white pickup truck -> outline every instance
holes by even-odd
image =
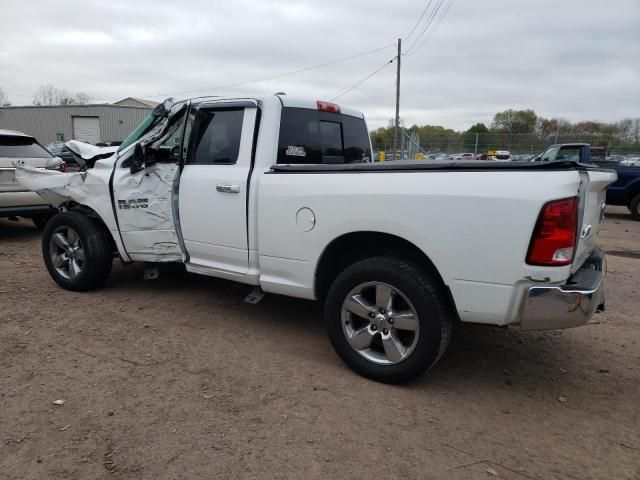
[[[18,167],[18,180],[62,211],[48,222],[42,238],[44,261],[53,279],[66,290],[87,290],[101,285],[108,278],[115,256],[126,262],[184,262],[188,271],[244,283],[266,292],[324,301],[329,338],[341,358],[359,374],[390,383],[408,381],[430,368],[445,353],[455,321],[535,329],[553,329],[583,325],[604,303],[604,258],[596,240],[604,214],[605,188],[617,178],[614,172],[571,162],[541,163],[434,162],[420,161],[372,163],[370,139],[362,113],[327,102],[294,99],[283,94],[249,98],[201,98],[179,102],[165,101],[125,140],[118,151],[83,173],[60,173]]]

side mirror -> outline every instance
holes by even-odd
[[[135,145],[133,155],[130,162],[130,170],[132,174],[137,172],[143,170],[145,163],[145,156],[142,147],[139,143]]]

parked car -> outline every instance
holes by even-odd
[[[512,155],[511,157],[511,161],[526,162],[530,161],[533,159],[534,155],[528,154],[519,154],[517,155]]]
[[[71,151],[65,143],[66,142],[58,141],[46,145],[47,150],[53,155],[64,160],[66,164],[69,171],[78,170],[80,167],[77,162],[77,158],[75,154]]]
[[[54,156],[46,149],[37,142],[35,138],[18,131],[0,129],[0,217],[19,217],[30,218],[39,229],[43,228],[46,222],[56,211],[38,194],[28,190],[15,180],[15,170],[16,164],[41,169],[56,170],[62,172],[66,171],[66,165],[63,160]]]
[[[550,146],[540,157],[540,162],[548,162],[565,161],[568,159],[585,164],[594,164],[606,171],[615,171],[617,175],[617,180],[609,185],[606,194],[606,203],[612,205],[626,206],[630,211],[633,219],[640,220],[640,168],[633,166],[626,165],[623,160],[620,164],[608,162],[605,164],[593,162],[590,145],[585,143],[571,143],[567,144],[558,144]]]
[[[620,161],[620,165],[622,166],[633,167],[640,167],[640,157],[630,157],[629,158],[625,158],[625,159]]]
[[[608,189],[606,198],[607,204],[625,206],[630,210],[632,218],[636,220],[640,220],[640,162],[635,165],[626,165],[622,161],[620,165],[613,167],[617,173],[618,177],[617,181],[610,185]]]
[[[500,161],[510,161],[511,159],[511,154],[509,151],[503,150],[496,150],[490,157],[491,160]]]
[[[615,173],[571,162],[531,163],[468,162],[459,164],[409,161],[370,163],[371,145],[364,118],[360,112],[327,102],[274,95],[238,98],[201,98],[175,103],[165,100],[123,143],[116,154],[96,162],[86,173],[61,174],[49,177],[34,169],[20,168],[20,182],[65,210],[49,221],[42,238],[44,262],[52,278],[64,289],[89,290],[100,286],[109,276],[114,255],[126,262],[183,262],[189,272],[227,279],[254,286],[250,301],[257,302],[264,292],[323,301],[329,338],[338,354],[354,371],[376,380],[393,383],[410,380],[433,366],[446,350],[456,321],[535,329],[554,329],[583,325],[604,305],[604,256],[597,243],[607,185],[616,180]]]
[[[626,160],[626,157],[622,155],[614,155],[607,157],[605,160],[611,164],[619,164]]]
[[[463,160],[461,161],[470,160],[475,160],[475,155],[472,153],[458,153],[456,154],[451,154],[451,156],[450,156],[452,160]]]

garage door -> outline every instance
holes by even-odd
[[[72,116],[73,132],[73,138],[76,140],[88,143],[95,144],[101,142],[100,126],[99,117],[90,117]]]

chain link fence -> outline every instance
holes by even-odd
[[[498,150],[508,150],[512,155],[535,155],[544,152],[550,145],[558,143],[587,143],[594,147],[603,147],[607,155],[640,156],[640,143],[623,143],[611,136],[580,134],[565,134],[549,135],[497,133],[493,132],[483,133],[439,134],[423,136],[419,136],[414,132],[404,130],[399,147],[399,152],[404,152],[404,158],[415,158],[416,154],[430,155],[471,153],[475,155]],[[385,151],[388,159],[392,157],[392,142],[373,144],[375,153]]]

